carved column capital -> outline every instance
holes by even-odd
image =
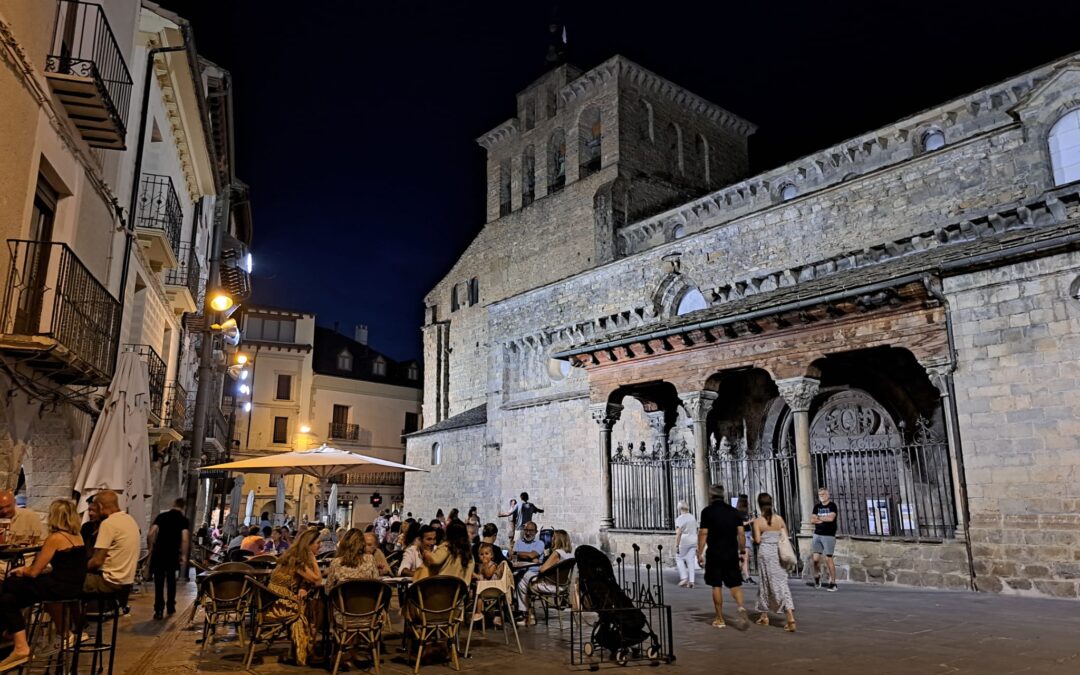
[[[605,428],[610,430],[620,418],[623,406],[619,404],[609,403],[590,404],[589,409],[592,419]]]
[[[667,422],[667,412],[662,409],[657,411],[644,413],[647,419],[653,436],[665,436],[669,429]]]
[[[795,377],[776,381],[780,395],[791,409],[795,412],[805,412],[809,411],[812,401],[819,389],[820,381],[816,379],[807,377]]]
[[[928,377],[931,383],[938,391],[943,398],[949,396],[948,384],[948,380],[954,370],[951,364],[936,365],[926,366],[925,369]]]
[[[704,422],[713,404],[718,398],[718,393],[709,390],[696,392],[684,393],[679,394],[679,397],[688,414],[689,418],[694,422]]]

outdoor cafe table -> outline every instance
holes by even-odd
[[[25,565],[27,556],[36,554],[41,551],[42,545],[24,546],[26,545],[5,545],[0,547],[0,563],[2,563],[3,574],[0,577],[2,580],[6,575],[8,570]]]

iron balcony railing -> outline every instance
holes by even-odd
[[[205,429],[205,438],[216,440],[227,452],[229,448],[228,435],[228,420],[219,405],[208,405]],[[191,439],[194,426],[197,394],[191,392],[187,399],[187,411],[184,432],[185,438]]]
[[[344,423],[337,423],[331,422],[329,425],[329,439],[342,440],[359,441],[360,425]]]
[[[364,473],[342,474],[331,478],[329,482],[344,485],[365,485],[388,486],[404,486],[404,473],[396,472],[373,472],[371,473]]]
[[[138,354],[143,362],[147,364],[148,372],[148,385],[150,397],[150,419],[155,425],[161,422],[162,416],[166,384],[167,368],[166,364],[157,353],[152,346],[144,344],[126,344],[124,350]]]
[[[142,174],[137,215],[137,227],[162,231],[172,247],[172,251],[179,256],[183,214],[179,199],[170,177],[153,174]]]
[[[197,301],[200,296],[201,269],[196,250],[188,245],[180,245],[178,256],[179,266],[167,270],[165,274],[165,281],[166,285],[185,287],[190,293],[193,299]]]
[[[120,304],[87,268],[66,244],[54,241],[7,240],[10,255],[8,281],[5,292],[1,320],[2,334],[45,337],[54,340],[89,369],[93,380],[108,380],[114,373],[121,315]]]
[[[121,50],[115,38],[103,9],[100,5],[76,0],[58,0],[53,39],[45,67],[45,72],[92,79],[97,87],[120,138],[125,136],[132,87],[132,80]]]
[[[187,421],[187,414],[188,394],[185,388],[176,381],[167,386],[164,415],[161,426],[170,428],[180,434],[184,434]]]

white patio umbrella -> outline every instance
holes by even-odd
[[[331,527],[336,527],[338,499],[338,484],[334,483],[331,488],[329,497],[326,504],[327,525]]]
[[[227,536],[234,536],[238,529],[238,516],[241,506],[242,493],[244,482],[242,475],[235,478],[233,488],[230,494],[230,511],[223,526]]]
[[[279,453],[205,467],[202,469],[223,470],[245,473],[257,473],[277,475],[289,475],[300,474],[314,477],[320,481],[320,494],[326,495],[326,484],[332,477],[348,473],[427,471],[419,468],[379,458],[329,447],[324,445],[319,448],[310,450]]]
[[[255,494],[255,490],[250,490],[248,494],[246,505],[244,523],[247,527],[253,524],[254,516]]]
[[[124,352],[119,356],[115,373],[102,410],[93,431],[74,483],[74,488],[80,495],[78,511],[85,514],[88,497],[109,488],[125,496],[124,505],[146,532],[147,504],[152,495],[152,482],[150,471],[149,439],[147,433],[147,410],[149,402],[148,379],[145,366],[135,352]]]
[[[279,526],[284,523],[285,513],[285,501],[286,497],[285,480],[283,476],[278,479],[275,506],[274,526]]]

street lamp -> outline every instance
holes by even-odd
[[[208,304],[211,309],[217,312],[224,312],[228,310],[234,305],[234,301],[232,297],[222,289],[215,289],[210,292]]]

